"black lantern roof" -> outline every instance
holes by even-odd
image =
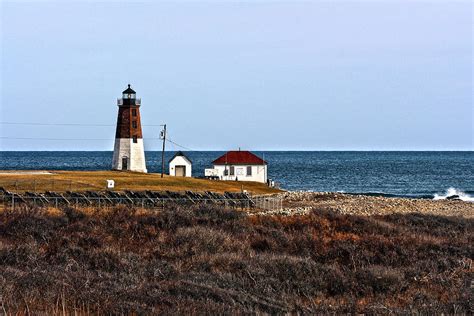
[[[130,86],[132,85],[128,84],[128,88],[122,92],[124,93],[122,94],[134,94],[136,93],[133,89],[132,90]]]

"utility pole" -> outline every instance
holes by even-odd
[[[266,182],[267,186],[269,184],[268,181],[266,172],[265,163],[265,152],[263,152],[263,164],[264,174],[264,178]]]
[[[163,131],[162,129],[160,137],[163,141],[162,150],[162,166],[161,173],[161,177],[162,179],[164,175],[165,163],[164,158],[165,152],[166,134],[166,124],[160,126],[163,126]]]

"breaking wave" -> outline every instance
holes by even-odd
[[[434,193],[424,193],[402,194],[397,194],[381,192],[344,192],[338,191],[338,193],[344,193],[350,195],[360,195],[377,197],[398,198],[424,199],[439,200],[460,200],[470,202],[474,202],[474,191],[468,191],[468,193],[462,191],[451,187],[443,194]]]
[[[450,187],[452,188],[448,188],[444,195],[442,194],[434,194],[434,196],[433,200],[455,199],[458,199],[463,201],[474,202],[474,197],[460,190]]]

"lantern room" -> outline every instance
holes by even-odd
[[[132,89],[130,84],[128,84],[128,88],[127,89],[123,91],[122,98],[125,99],[136,99],[136,92]]]
[[[136,92],[132,89],[130,84],[128,84],[128,88],[123,91],[122,94],[122,98],[117,99],[117,105],[120,107],[139,107],[141,103],[141,99],[137,98],[136,97]]]

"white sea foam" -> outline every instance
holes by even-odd
[[[463,201],[474,202],[474,197],[470,196],[470,195],[463,192],[463,191],[450,187],[452,188],[448,188],[444,195],[440,194],[435,194],[433,199],[436,200],[443,200],[449,198],[447,197],[459,196],[459,199]]]

